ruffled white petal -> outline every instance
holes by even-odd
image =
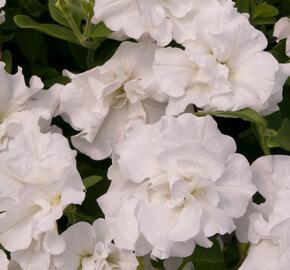
[[[8,251],[16,251],[28,248],[33,240],[38,238],[40,234],[53,230],[55,227],[55,223],[62,215],[65,208],[71,203],[79,204],[84,200],[83,183],[76,169],[75,152],[71,150],[67,141],[61,134],[44,134],[34,131],[29,132],[25,132],[10,140],[6,149],[0,153],[1,188],[0,197],[2,202],[1,209],[3,212],[0,218],[0,242]],[[19,242],[14,240],[19,238]]]
[[[264,51],[267,45],[267,40],[263,33],[254,28],[245,17],[236,10],[229,1],[222,5],[210,6],[206,8],[202,8],[196,13],[191,22],[191,27],[196,31],[183,42],[185,50],[167,47],[157,50],[153,66],[154,73],[163,92],[169,96],[169,102],[166,112],[171,115],[177,115],[183,112],[189,104],[193,104],[207,111],[235,111],[246,108],[251,108],[266,115],[271,113],[278,109],[277,105],[282,99],[282,88],[288,76],[270,53]]]
[[[166,96],[162,94],[157,85],[152,70],[152,64],[155,51],[157,46],[148,41],[139,43],[123,42],[113,57],[107,62],[104,65],[78,75],[68,74],[72,78],[72,82],[65,86],[62,92],[61,97],[60,111],[63,118],[71,124],[71,126],[81,132],[72,138],[72,142],[77,149],[96,160],[103,159],[109,157],[112,153],[124,139],[132,123],[137,121],[148,124],[158,120],[164,113],[165,108]]]
[[[289,165],[290,160],[289,156],[279,155],[274,156],[266,156],[258,159],[252,164],[253,180],[257,187],[260,194],[265,198],[265,202],[259,205],[252,204],[251,208],[238,226],[245,226],[239,230],[243,241],[247,240],[252,243],[248,256],[240,268],[243,270],[252,269],[261,269],[286,270],[289,266],[289,257],[290,243],[289,239],[290,225],[290,176]]]
[[[54,257],[54,264],[56,269],[69,270],[76,270],[80,269],[89,270],[93,269],[106,270],[112,270],[117,268],[121,270],[135,270],[138,264],[138,262],[133,253],[125,250],[121,250],[111,243],[112,239],[111,228],[108,222],[102,219],[98,219],[92,225],[82,222],[75,224],[67,229],[62,235],[63,238],[66,244],[66,250],[61,254]]]
[[[208,247],[212,244],[207,238],[218,233],[223,234],[232,232],[235,228],[234,219],[242,216],[246,211],[249,201],[256,190],[251,181],[251,174],[249,165],[243,156],[235,153],[236,147],[234,142],[231,138],[220,133],[214,120],[210,117],[203,117],[199,118],[191,114],[184,114],[176,118],[165,116],[157,123],[150,125],[135,125],[128,134],[124,142],[117,150],[117,154],[113,159],[113,165],[109,171],[109,177],[112,182],[108,192],[98,199],[99,204],[108,220],[112,223],[115,245],[135,251],[137,255],[143,255],[138,246],[138,241],[147,247],[146,241],[151,245],[151,255],[158,258],[165,259],[171,256],[184,257],[189,256],[192,252],[196,243]]]
[[[277,38],[278,40],[279,41],[283,39],[287,39],[286,42],[286,53],[290,58],[290,19],[286,17],[283,17],[275,24],[273,36]]]
[[[0,270],[8,270],[8,267],[9,261],[7,257],[7,256],[3,250],[0,250]]]

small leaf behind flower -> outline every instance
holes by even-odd
[[[83,182],[86,189],[88,189],[93,186],[99,182],[103,179],[101,176],[94,175],[83,179]]]
[[[28,16],[24,15],[16,15],[14,18],[15,23],[21,28],[24,28],[33,29],[51,36],[70,42],[77,44],[79,44],[79,42],[72,31],[70,29],[54,24],[44,24],[38,23],[33,20]]]
[[[290,151],[290,120],[286,119],[284,119],[282,123],[280,128],[276,134],[268,138],[267,143],[268,146],[271,147],[279,147],[285,150]]]
[[[224,270],[228,269],[226,268],[224,256],[219,243],[217,239],[212,239],[213,244],[211,248],[205,248],[198,246],[191,257],[191,261],[192,261],[194,265],[196,270]]]
[[[103,23],[100,23],[96,25],[92,25],[91,28],[91,29],[88,35],[93,38],[101,37],[105,37],[112,33],[112,31],[106,27],[107,26]]]
[[[251,109],[248,108],[237,111],[230,112],[232,111],[225,112],[221,111],[211,112],[199,112],[195,114],[198,116],[209,115],[222,117],[229,118],[239,118],[252,123],[256,124],[265,128],[267,127],[267,121],[257,112]]]
[[[257,5],[254,10],[252,15],[253,17],[253,19],[260,18],[270,18],[275,16],[279,14],[279,10],[275,7],[266,3],[262,3],[258,5]]]
[[[210,112],[199,112],[195,114],[198,116],[210,115],[215,116],[229,118],[238,118],[242,119],[251,123],[252,128],[253,132],[255,135],[259,144],[265,155],[269,155],[270,153],[266,140],[266,134],[268,123],[266,119],[262,117],[259,113],[251,109],[248,108],[237,111],[221,112],[222,111]]]

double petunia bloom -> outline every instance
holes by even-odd
[[[152,256],[163,259],[170,257],[185,257],[191,255],[196,244],[206,247],[211,247],[211,242],[208,238],[218,233],[223,234],[233,232],[236,228],[234,220],[242,216],[245,212],[250,199],[256,190],[251,181],[251,173],[249,164],[243,156],[235,153],[236,147],[233,139],[220,133],[214,120],[210,116],[199,118],[190,114],[183,114],[177,118],[165,116],[156,124],[144,126],[136,126],[119,149],[113,159],[113,164],[109,171],[109,176],[112,182],[109,191],[98,200],[103,211],[114,228],[116,244],[123,248],[135,250],[138,256],[151,252]]]

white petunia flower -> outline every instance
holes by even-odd
[[[61,114],[65,120],[69,122],[75,129],[81,131],[78,135],[72,137],[72,143],[78,150],[96,160],[107,158],[123,139],[132,121],[140,121],[143,123],[151,123],[157,121],[164,114],[165,108],[164,102],[166,101],[164,94],[159,94],[158,90],[152,70],[152,65],[154,54],[157,46],[148,42],[136,43],[124,42],[120,47],[112,58],[102,66],[93,69],[84,73],[77,75],[69,74],[73,81],[66,85],[62,91],[60,108]]]
[[[98,219],[91,225],[88,223],[80,222],[68,228],[62,235],[63,238],[66,244],[66,248],[64,252],[54,258],[55,265],[56,269],[67,270],[76,270],[80,269],[85,270],[111,270],[115,269],[126,270],[134,270],[138,267],[138,262],[135,256],[132,252],[121,250],[112,243],[113,238],[108,225],[104,219]]]
[[[0,13],[0,24],[4,22],[5,20],[5,13],[6,12],[2,11]],[[0,0],[0,9],[4,7],[6,4],[6,0]]]
[[[253,180],[257,187],[260,194],[265,198],[265,202],[254,206],[248,217],[248,239],[252,244],[249,251],[248,256],[240,268],[240,270],[284,270],[289,269],[290,265],[290,179],[290,156],[277,155],[275,156],[266,156],[258,159],[252,164]]]
[[[188,105],[192,103],[205,110],[235,111],[245,108],[251,108],[264,114],[268,114],[278,109],[277,105],[282,99],[282,87],[289,75],[289,71],[285,72],[285,65],[280,65],[270,53],[262,51],[267,47],[267,41],[263,33],[255,29],[244,16],[238,13],[229,1],[223,6],[204,9],[197,13],[192,22],[192,27],[196,30],[195,35],[184,43],[185,50],[174,48],[162,48],[157,50],[153,67],[154,73],[163,91],[170,96],[167,114],[177,115],[185,110]]]
[[[259,244],[255,244],[251,245],[250,249],[249,249],[247,257],[239,269],[240,270],[285,270],[289,269],[290,263],[289,265],[290,250],[283,250],[283,247],[279,247],[279,245],[275,245],[272,241],[266,240],[260,240]]]
[[[275,24],[273,36],[277,38],[278,40],[279,41],[283,39],[286,39],[286,53],[290,58],[290,18],[286,17],[283,17]]]
[[[98,200],[101,207],[106,217],[111,223],[114,229],[114,242],[121,248],[135,250],[137,255],[143,255],[152,250],[151,256],[163,259],[173,256],[180,257],[185,257],[191,254],[196,244],[206,247],[210,247],[211,243],[208,237],[218,234],[230,233],[235,230],[234,219],[241,217],[245,212],[249,202],[256,189],[251,181],[251,172],[247,160],[241,155],[235,153],[236,147],[234,140],[230,137],[220,133],[214,120],[210,117],[199,118],[190,114],[183,114],[177,118],[171,117],[164,117],[158,122],[152,125],[138,126],[129,133],[127,138],[118,151],[109,172],[109,178],[113,180],[109,191]]]
[[[8,270],[8,267],[9,261],[4,251],[0,249],[0,270]]]
[[[173,24],[173,39],[179,43],[182,44],[186,43],[188,41],[194,40],[196,37],[197,32],[201,30],[200,28],[196,28],[195,22],[194,19],[201,11],[205,11],[209,9],[218,9],[225,5],[228,6],[234,6],[234,2],[230,0],[191,0],[193,3],[193,7],[190,12],[186,14],[186,16],[180,18],[174,17],[170,18]]]
[[[0,191],[0,210],[2,213],[0,217],[0,244],[11,252],[28,248],[34,238],[37,240],[40,234],[46,232],[51,231],[55,226],[55,222],[62,216],[64,208],[73,203],[80,204],[84,199],[83,185],[79,174],[76,168],[76,163],[75,158],[76,152],[71,150],[67,141],[62,135],[49,133],[45,134],[35,131],[25,132],[8,142],[7,150],[0,152],[0,174],[1,178]]]
[[[159,45],[164,46],[171,42],[174,29],[174,20],[178,20],[185,17],[194,7],[194,0],[171,0],[167,1],[159,0],[124,0],[118,1],[104,0],[100,0],[95,3],[94,9],[95,19],[96,21],[103,20],[108,27],[114,31],[121,31],[130,37],[136,39],[140,39],[144,34],[148,34],[157,41]]]
[[[56,84],[50,90],[43,90],[43,85],[39,77],[33,76],[30,81],[30,87],[27,87],[25,83],[21,67],[15,75],[8,74],[4,68],[5,64],[0,61],[0,81],[1,85],[0,102],[0,139],[2,146],[0,146],[2,148],[7,138],[12,138],[18,135],[22,130],[40,130],[47,131],[49,128],[50,122],[58,107],[59,101],[60,85]]]
[[[27,110],[30,106],[27,104],[31,102],[31,98],[39,91],[43,88],[43,84],[39,78],[35,76],[32,77],[30,81],[30,87],[27,87],[25,83],[24,77],[22,73],[22,69],[20,67],[15,75],[8,74],[4,69],[5,65],[3,62],[0,62],[0,80],[2,87],[0,103],[0,118],[2,122],[11,115],[16,112]]]
[[[96,1],[94,9],[94,22],[104,21],[107,26],[114,31],[117,31],[117,36],[126,34],[127,36],[138,40],[148,36],[148,35],[155,39],[160,46],[167,46],[173,39],[180,43],[184,42],[195,33],[195,29],[192,23],[193,19],[200,10],[211,8],[216,8],[230,3],[231,5],[235,4],[230,0],[171,0],[167,1],[161,0],[119,0],[101,0],[100,1]],[[130,23],[134,20],[134,24]]]
[[[62,253],[65,248],[65,244],[62,238],[52,231],[40,235],[39,240],[33,240],[29,247],[27,249],[14,252],[11,253],[11,259],[15,262],[17,262],[22,269],[37,270],[41,269],[42,270],[51,270],[55,269],[52,260],[52,255],[58,255]]]

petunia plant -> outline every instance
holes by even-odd
[[[285,270],[290,268],[290,15],[290,0],[8,0],[0,1],[0,270]]]

